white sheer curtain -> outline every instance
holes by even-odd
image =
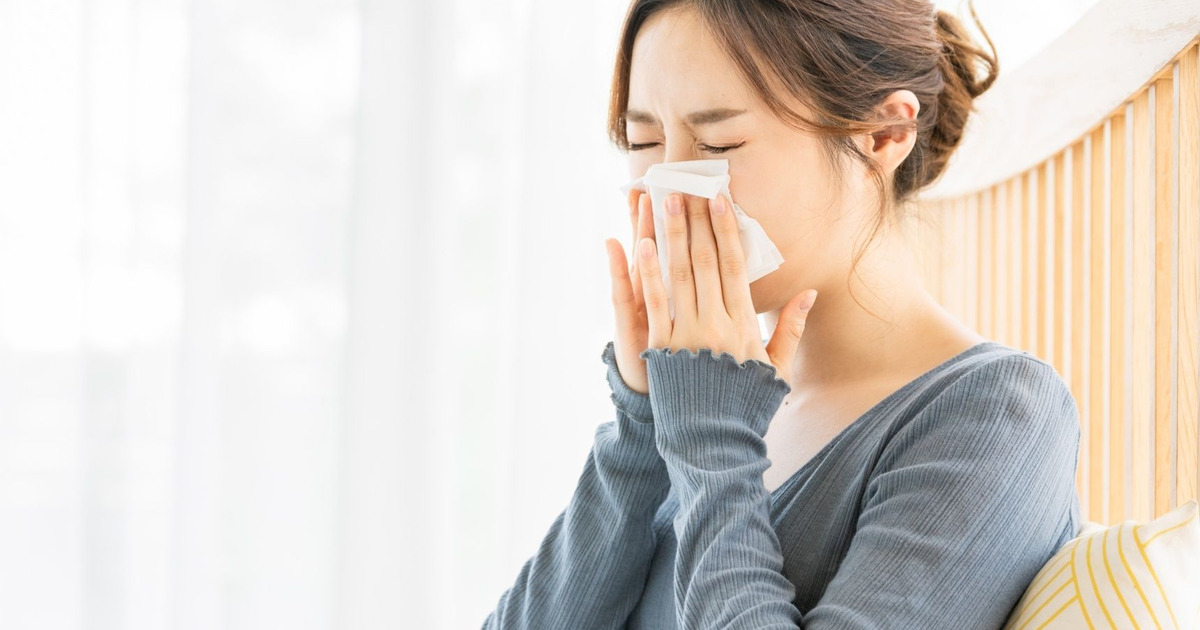
[[[621,193],[625,163],[604,139],[607,88],[624,3],[496,2],[145,0],[3,0],[0,13],[0,625],[6,628],[473,628],[479,624],[571,493],[597,424],[610,419],[600,351],[611,333],[604,237],[628,238]]]
[[[574,489],[597,425],[613,418],[599,352],[613,333],[604,237],[629,242],[626,208],[617,186],[628,178],[623,158],[606,143],[605,118],[613,57],[627,1],[363,0],[0,0],[0,627],[17,629],[272,628],[476,628],[512,581]]]

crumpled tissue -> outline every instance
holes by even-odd
[[[652,164],[643,176],[620,186],[621,190],[627,197],[631,188],[646,192],[650,195],[661,277],[668,296],[669,317],[673,320],[675,314],[669,267],[669,255],[665,239],[667,214],[665,203],[670,192],[681,192],[713,200],[719,194],[723,194],[727,200],[732,201],[729,189],[729,159],[704,159]],[[733,202],[732,207],[739,230],[740,241],[746,260],[747,282],[752,282],[776,270],[784,261],[778,249],[758,222],[746,214],[737,203]],[[636,257],[637,243],[630,254]]]

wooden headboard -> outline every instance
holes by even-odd
[[[1198,495],[1200,446],[1200,103],[1200,3],[1162,3],[1163,14],[1139,16],[1103,0],[1070,31],[1004,82],[1004,76],[976,102],[981,123],[971,126],[945,176],[919,200],[913,234],[922,253],[926,285],[945,307],[986,337],[1029,352],[1053,364],[1069,386],[1080,410],[1081,434],[1077,483],[1084,519],[1113,525],[1127,519],[1149,520]]]

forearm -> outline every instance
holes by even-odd
[[[784,381],[774,378],[774,371],[759,362],[737,363],[729,354],[715,358],[703,348],[698,355],[684,349],[674,355],[656,351],[649,356],[651,395],[657,425],[656,441],[680,505],[674,524],[678,547],[675,565],[677,615],[683,628],[796,628],[802,616],[792,603],[796,587],[782,574],[783,555],[769,517],[769,495],[762,483],[762,473],[769,465],[763,436],[788,387]]]
[[[523,566],[514,585],[501,596],[500,602],[484,623],[484,628],[619,628],[640,599],[656,544],[653,528],[654,515],[670,489],[666,468],[656,448],[649,399],[625,388],[613,364],[608,366],[616,419],[600,426],[574,494],[565,510],[557,517],[536,552]]]

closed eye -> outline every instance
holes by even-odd
[[[707,152],[718,154],[726,152],[730,150],[738,148],[746,144],[743,142],[736,145],[720,147],[716,147],[705,145],[700,145],[701,149]],[[660,143],[644,143],[640,144],[629,144],[629,150],[634,151],[643,150],[657,145]]]

